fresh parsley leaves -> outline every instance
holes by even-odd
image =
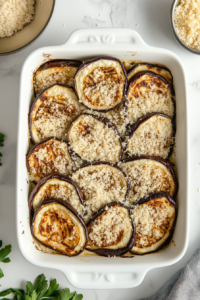
[[[3,141],[4,143],[4,134],[2,133],[0,133],[0,147],[3,147],[4,146]],[[1,158],[0,158],[0,166],[2,166],[1,159]],[[2,153],[0,153],[0,157],[1,157],[3,156],[2,155]],[[0,276],[0,278],[1,278],[1,277]]]
[[[11,262],[10,261],[9,257],[6,256],[9,255],[11,251],[11,245],[8,245],[3,248],[1,249],[0,250],[0,262],[7,263]],[[1,279],[4,275],[2,269],[0,269],[0,277]],[[2,247],[2,242],[0,239],[0,248]]]
[[[49,285],[44,274],[42,274],[37,277],[35,282],[34,284],[29,281],[27,281],[26,288],[26,292],[20,289],[15,289],[11,288],[0,292],[0,297],[4,297],[12,293],[15,293],[13,300],[42,300],[40,299],[47,300],[82,300],[83,296],[83,295],[75,293],[77,292],[70,293],[69,289],[58,290],[59,285],[56,280],[57,279],[50,280],[50,281]],[[1,299],[4,300],[9,300],[11,299],[5,298]]]

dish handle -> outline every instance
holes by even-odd
[[[98,47],[102,45],[104,48],[109,46],[109,47],[113,46],[115,47],[117,45],[126,48],[127,44],[131,44],[134,46],[143,47],[141,46],[150,47],[143,40],[139,34],[135,31],[130,29],[118,28],[102,28],[100,29],[81,29],[74,31],[64,45],[62,45],[63,47],[67,46],[68,47],[73,46],[84,47],[84,45],[90,45],[90,47]]]
[[[147,270],[140,268],[140,269],[139,273],[138,270],[134,272],[120,273],[114,272],[116,273],[109,273],[91,272],[85,271],[87,272],[69,272],[63,271],[63,272],[67,278],[70,284],[77,288],[86,289],[109,289],[128,288],[132,288],[138,286],[143,280],[147,272]]]

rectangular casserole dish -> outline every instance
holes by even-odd
[[[139,285],[142,281],[146,273],[151,269],[170,265],[176,263],[184,254],[186,250],[188,241],[188,228],[189,220],[188,201],[189,197],[188,182],[189,175],[188,118],[186,78],[183,65],[179,58],[173,53],[167,50],[148,46],[135,31],[127,29],[84,29],[73,32],[66,43],[60,46],[46,47],[41,48],[31,53],[24,63],[21,74],[20,92],[19,113],[18,143],[17,154],[17,199],[16,203],[17,219],[17,235],[19,247],[22,254],[30,263],[41,267],[54,268],[63,272],[71,284],[78,288],[93,289],[130,288]],[[25,155],[29,149],[27,115],[28,115],[33,94],[32,80],[33,72],[38,66],[44,62],[44,56],[49,56],[50,59],[58,58],[75,59],[84,59],[88,57],[101,56],[104,55],[113,56],[122,60],[141,60],[147,62],[156,62],[166,65],[172,72],[174,79],[174,85],[176,94],[177,112],[176,153],[176,161],[179,184],[179,191],[178,195],[179,203],[179,209],[177,222],[173,238],[176,246],[172,242],[160,252],[144,256],[136,256],[133,258],[109,258],[93,256],[77,257],[72,258],[64,256],[47,254],[37,250],[33,244],[30,229],[29,211],[27,203],[28,199],[29,189],[25,159]]]

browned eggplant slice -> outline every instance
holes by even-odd
[[[118,256],[122,255],[126,253],[133,247],[135,238],[135,227],[133,221],[131,217],[129,208],[120,203],[114,202],[116,203],[111,203],[101,209],[95,214],[94,214],[92,219],[89,223],[87,228],[88,230],[88,236],[89,238],[86,250],[90,251],[102,256]]]
[[[63,175],[69,175],[73,172],[74,164],[69,153],[67,143],[59,139],[55,138],[49,138],[44,141],[40,143],[35,145],[31,150],[27,156],[26,162],[29,175],[31,181],[38,182],[44,177],[51,174],[55,173],[59,173]]]
[[[159,75],[149,71],[145,71],[147,72],[142,72],[135,75],[131,80],[129,84],[127,93],[126,102],[126,107],[130,123],[134,123],[139,117],[148,113],[156,112],[163,113],[173,118],[175,115],[175,103],[174,92],[173,88],[165,78]]]
[[[117,163],[122,156],[122,152],[121,139],[119,134],[114,125],[109,122],[107,118],[101,118],[94,115],[84,113],[79,116],[76,120],[72,122],[67,134],[67,139],[69,143],[72,150],[80,157],[84,160],[92,162],[95,161],[104,161],[113,163]]]
[[[105,117],[113,124],[114,124],[118,131],[121,137],[124,138],[127,130],[127,128],[129,121],[125,105],[123,102],[120,106],[114,109],[109,111],[106,113],[93,111],[92,114],[99,116],[104,118]]]
[[[29,116],[29,127],[31,138],[34,143],[38,143],[47,138],[54,136],[61,139],[65,139],[66,133],[71,123],[81,112],[81,105],[78,100],[73,88],[64,85],[56,84],[43,91],[35,100],[31,108]]]
[[[139,155],[146,155],[159,156],[165,158],[163,159],[169,158],[172,152],[174,143],[175,131],[175,126],[173,120],[168,116],[164,114],[158,113],[151,113],[138,119],[130,128],[130,130],[126,144],[126,151],[128,156]]]
[[[162,191],[168,193],[171,197],[175,198],[177,193],[178,188],[178,184],[177,180],[172,164],[168,161],[158,157],[148,156],[136,156],[123,160],[119,167],[127,174],[130,185],[129,193],[126,201],[126,205],[130,206],[138,202],[142,198],[146,197],[150,194],[155,192]]]
[[[43,202],[38,208],[35,213],[33,218],[31,230],[33,237],[45,246],[58,252],[68,256],[74,256],[78,255],[85,249],[88,239],[87,227],[81,217],[77,213],[70,205],[63,201],[59,200],[50,199],[50,200]]]
[[[92,110],[102,111],[106,112],[116,107],[122,103],[124,98],[124,94],[126,90],[127,82],[126,76],[127,76],[126,70],[124,66],[121,61],[115,58],[111,57],[101,57],[86,62],[81,65],[78,70],[75,76],[74,81],[74,86],[78,97],[81,102],[88,108]]]
[[[160,192],[153,194],[147,198],[140,200],[136,206],[132,209],[132,213],[136,229],[135,242],[134,246],[130,252],[142,255],[150,253],[161,250],[170,240],[172,236],[176,220],[177,214],[177,207],[173,199],[167,194],[163,192]]]
[[[127,77],[129,82],[133,77],[135,74],[146,71],[150,71],[155,73],[163,77],[164,77],[171,85],[173,81],[173,77],[170,70],[167,68],[161,65],[156,64],[152,64],[144,62],[136,64],[135,64],[132,68],[128,70],[128,74]]]
[[[70,204],[78,213],[78,214],[82,216],[84,212],[84,207],[83,194],[79,186],[71,179],[65,176],[58,174],[53,174],[47,176],[40,180],[31,193],[29,197],[29,208],[32,213],[37,209],[40,204],[49,199],[53,199],[62,200]]]
[[[81,189],[83,193],[85,202],[85,208],[86,214],[84,215],[84,219],[87,224],[93,214],[101,208],[107,204],[115,201],[124,202],[128,194],[129,186],[126,176],[123,171],[119,168],[108,163],[100,162],[86,165],[80,168],[73,173],[72,178],[78,185]]]
[[[34,78],[34,87],[36,95],[40,93],[45,89],[55,84],[63,84],[68,85],[72,87],[73,85],[73,80],[76,72],[78,68],[81,64],[82,63],[81,61],[69,60],[52,60],[50,61],[45,63],[38,68],[35,73]]]

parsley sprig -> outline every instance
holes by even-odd
[[[18,289],[10,288],[1,292],[0,293],[0,297],[4,297],[12,293],[15,293],[13,300],[41,300],[39,299],[48,300],[52,300],[52,298],[55,300],[82,300],[83,296],[83,295],[75,293],[77,292],[70,293],[70,290],[67,288],[62,290],[58,290],[59,285],[56,280],[57,279],[50,280],[50,281],[49,285],[44,274],[42,274],[37,277],[35,282],[34,284],[29,281],[27,281],[26,288],[26,293],[23,289]],[[6,298],[1,299],[4,300],[10,300],[12,299]]]
[[[4,146],[3,141],[4,143],[4,134],[2,133],[0,133],[0,147],[3,147]],[[1,158],[0,158],[0,166],[2,166],[1,159]],[[2,153],[0,153],[0,157],[1,157],[3,156],[2,155]]]
[[[8,245],[3,248],[1,249],[0,250],[0,262],[4,263],[8,263],[10,262],[10,258],[6,256],[10,254],[11,250],[11,245]],[[4,275],[4,274],[1,268],[0,269],[0,277],[1,279]],[[2,242],[0,239],[0,248],[2,247]]]

